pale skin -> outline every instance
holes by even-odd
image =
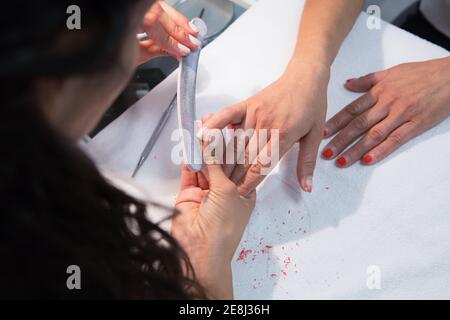
[[[293,144],[300,142],[301,150],[298,157],[297,174],[300,185],[307,192],[312,192],[312,179],[319,146],[323,133],[327,103],[326,96],[331,64],[343,39],[350,29],[362,6],[362,1],[346,0],[337,1],[311,0],[306,2],[296,48],[285,72],[278,80],[255,96],[237,105],[229,107],[221,114],[204,119],[208,127],[224,127],[230,124],[238,124],[244,127],[281,129],[280,154],[287,152]],[[233,297],[232,285],[231,260],[248,222],[255,201],[254,188],[263,179],[257,166],[227,167],[226,173],[220,165],[207,165],[201,174],[194,174],[184,169],[182,173],[181,188],[176,207],[180,213],[173,221],[172,234],[181,244],[188,254],[201,284],[205,287],[211,298],[225,299]],[[160,54],[168,54],[178,57],[186,54],[178,44],[191,48],[196,46],[189,36],[197,34],[185,21],[158,2],[159,8],[147,10],[145,17],[137,13],[131,29],[124,41],[121,58],[117,68],[101,75],[86,77],[69,78],[59,82],[43,79],[36,84],[40,88],[44,88],[53,93],[40,97],[43,109],[52,125],[72,140],[77,141],[94,127],[110,104],[126,84],[136,65]],[[135,34],[143,30],[150,34],[154,42],[147,46],[136,42]],[[170,27],[171,23],[160,19],[160,16],[169,17],[178,27]],[[153,27],[152,23],[158,23],[159,27]]]
[[[347,106],[333,117],[326,123],[325,138],[335,135],[324,149],[322,154],[325,159],[336,159],[337,167],[346,168],[360,161],[364,165],[372,165],[384,159],[406,142],[433,127],[450,116],[450,57],[428,61],[403,64],[383,71],[377,72],[358,78],[351,79],[346,82],[346,88],[352,91],[365,93]],[[349,148],[348,147],[359,139],[357,143]]]
[[[307,192],[312,192],[314,171],[320,142],[323,136],[327,106],[327,90],[330,77],[330,68],[333,61],[343,40],[351,28],[362,7],[363,1],[347,0],[330,1],[326,0],[308,0],[305,5],[295,48],[293,55],[281,77],[257,94],[240,103],[227,107],[204,123],[204,127],[222,129],[230,125],[238,126],[244,129],[255,129],[255,138],[259,129],[278,129],[280,134],[279,149],[280,158],[296,143],[301,144],[297,162],[297,175],[300,187]],[[247,150],[245,156],[246,164],[237,166],[227,172],[233,182],[237,183],[239,192],[244,195],[251,193],[265,176],[261,174],[261,154],[254,159],[249,159]]]
[[[57,79],[38,79],[35,84],[35,90],[40,108],[50,125],[74,143],[90,132],[101,118],[104,113],[126,85],[138,64],[162,54],[169,54],[177,58],[185,54],[177,51],[181,38],[186,46],[195,47],[195,43],[187,43],[188,35],[195,34],[184,17],[173,9],[162,8],[168,6],[158,1],[149,8],[147,4],[140,4],[131,18],[130,26],[122,43],[118,45],[119,59],[111,69],[103,73]],[[220,165],[206,165],[202,173],[194,174],[183,168],[181,179],[181,188],[176,207],[179,213],[173,221],[172,234],[185,249],[195,270],[197,280],[204,286],[210,298],[229,299],[233,298],[231,268],[231,260],[241,238],[255,204],[255,194],[244,197],[239,194],[236,185],[224,174]],[[154,41],[141,44],[136,39],[136,33],[145,29]],[[150,23],[158,24],[157,28]]]
[[[149,40],[139,42],[140,54],[138,61],[138,65],[156,57],[168,55],[178,58],[188,55],[190,50],[196,48],[200,43],[195,37],[198,33],[197,28],[189,23],[188,19],[162,0],[157,0],[152,4],[150,8],[145,14],[139,31],[152,35]]]

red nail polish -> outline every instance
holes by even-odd
[[[343,167],[347,164],[347,160],[343,157],[340,157],[337,161],[338,165],[342,167]]]
[[[325,129],[323,131],[323,137],[326,137],[328,135],[328,131],[329,130]]]
[[[372,156],[370,155],[365,155],[363,158],[363,163],[366,164],[370,164],[373,160]]]
[[[324,150],[322,154],[323,154],[324,158],[328,159],[332,158],[334,154],[332,149],[328,148]]]

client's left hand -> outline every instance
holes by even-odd
[[[373,73],[363,77],[347,80],[346,87],[350,90],[356,92],[367,92],[344,108],[326,123],[325,138],[338,133],[324,149],[321,155],[326,159],[332,159],[339,156],[335,163],[340,167],[347,167],[362,159],[362,164],[369,165],[374,164],[382,160],[406,142],[433,127],[450,116],[450,57],[422,62],[402,64],[380,72]],[[361,136],[363,137],[352,147],[347,148]]]
[[[169,55],[180,58],[190,53],[190,50],[195,48],[201,43],[196,38],[198,31],[195,26],[189,23],[188,19],[162,0],[156,0],[145,15],[142,24],[142,31],[146,32],[151,39],[139,42],[140,49],[139,64],[143,63],[153,58],[160,56]]]

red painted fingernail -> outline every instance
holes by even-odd
[[[328,135],[328,131],[329,130],[325,129],[323,131],[323,137],[326,137]]]
[[[334,154],[332,149],[328,148],[324,150],[322,154],[323,154],[324,158],[328,159],[332,158]]]
[[[344,167],[347,163],[347,159],[346,161],[345,157],[341,157],[339,158],[338,158],[337,162],[339,166]]]
[[[372,156],[368,154],[369,155],[365,155],[363,158],[363,163],[366,164],[370,164],[373,160]]]

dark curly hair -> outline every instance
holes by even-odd
[[[0,32],[0,72],[1,84],[0,149],[2,153],[0,171],[0,298],[45,298],[70,299],[74,298],[153,299],[205,298],[204,290],[194,280],[194,272],[186,254],[171,235],[146,218],[146,205],[114,187],[104,179],[90,159],[74,144],[55,131],[47,122],[37,106],[33,87],[34,81],[42,77],[59,79],[76,74],[91,74],[108,70],[117,60],[117,48],[124,36],[134,7],[143,0],[91,1],[40,0],[36,1],[9,1],[3,5]],[[54,47],[55,39],[66,32],[66,8],[72,3],[82,8],[83,18],[79,41],[69,41],[63,49]],[[66,283],[68,275],[66,271],[69,265],[78,265],[81,270],[81,290],[68,290]],[[129,225],[135,226],[137,230],[130,230]]]

